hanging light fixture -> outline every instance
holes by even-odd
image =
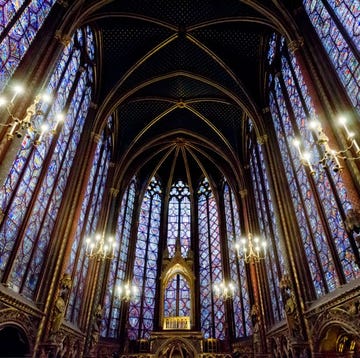
[[[225,300],[228,299],[233,298],[236,292],[236,285],[231,281],[227,281],[223,280],[223,281],[219,283],[215,283],[213,286],[214,295]]]
[[[253,261],[257,262],[266,257],[267,247],[267,242],[257,236],[254,236],[250,233],[248,233],[247,237],[242,237],[241,239],[236,241],[234,246],[239,257],[248,263],[248,262]]]
[[[119,299],[127,302],[135,299],[139,292],[139,291],[138,287],[128,282],[123,282],[116,286],[116,295]]]
[[[105,235],[97,234],[96,233],[95,237],[90,237],[85,240],[86,244],[86,255],[90,258],[95,258],[100,260],[107,259],[113,259],[115,255],[116,242],[112,236],[105,238]]]
[[[26,113],[23,118],[19,118],[16,114],[15,101],[19,96],[25,92],[24,88],[19,83],[9,87],[13,93],[8,96],[0,96],[0,107],[6,108],[7,114],[10,120],[6,123],[2,123],[1,126],[8,127],[7,137],[9,141],[15,137],[23,137],[23,132],[38,134],[39,132],[39,136],[35,141],[35,145],[38,145],[44,139],[45,134],[49,132],[50,127],[47,123],[40,124],[38,117],[45,114],[40,110],[39,105],[40,102],[46,103],[50,103],[52,99],[48,93],[43,93],[36,95],[32,103],[28,107],[25,112]],[[63,120],[64,116],[58,113],[55,117],[55,125],[51,132],[54,133],[57,128],[59,123]]]
[[[329,165],[336,172],[341,172],[343,168],[341,164],[341,160],[356,160],[360,159],[360,148],[357,142],[354,138],[354,133],[349,130],[346,124],[346,117],[339,117],[339,124],[342,126],[346,136],[347,147],[345,149],[336,151],[329,146],[329,140],[323,130],[319,121],[313,120],[309,122],[309,128],[314,131],[317,139],[316,144],[323,149],[323,154],[319,161],[323,168]],[[307,151],[302,151],[302,145],[299,139],[294,139],[294,144],[298,150],[301,162],[301,163],[309,168],[311,174],[315,173],[311,159],[311,153]],[[351,152],[355,153],[355,156],[350,155]]]

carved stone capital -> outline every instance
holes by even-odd
[[[239,192],[241,198],[245,198],[246,197],[248,193],[247,189],[243,189],[239,191]]]
[[[59,30],[58,29],[55,33],[55,40],[56,38],[59,42],[65,46],[67,46],[71,41],[71,37],[68,35],[63,35],[61,31]]]
[[[110,188],[110,194],[112,198],[113,196],[113,198],[117,197],[118,193],[119,193],[119,189],[115,188]]]
[[[304,41],[301,37],[300,39],[294,40],[288,43],[288,47],[289,51],[293,53],[303,46],[304,42]]]
[[[95,143],[99,143],[101,139],[101,135],[97,133],[93,132],[92,133],[92,137]]]
[[[257,142],[259,145],[263,145],[263,144],[267,143],[268,139],[268,138],[267,134],[263,134],[265,135],[259,136],[257,138]]]

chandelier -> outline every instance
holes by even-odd
[[[39,102],[50,103],[52,99],[50,95],[46,93],[36,95],[33,101],[26,110],[24,118],[19,118],[16,114],[15,101],[18,96],[24,93],[24,89],[21,85],[17,84],[10,87],[12,91],[11,99],[5,96],[0,96],[0,107],[5,107],[10,120],[6,123],[2,123],[1,126],[8,127],[7,138],[9,141],[15,136],[19,138],[22,137],[24,131],[27,131],[29,136],[32,132],[35,136],[40,133],[35,142],[36,145],[40,144],[45,134],[49,132],[50,126],[46,123],[40,124],[36,118],[45,114],[39,109]],[[57,127],[64,117],[63,114],[60,113],[55,116],[55,125],[51,132],[55,134]]]
[[[96,258],[100,260],[107,259],[113,259],[115,255],[116,242],[115,242],[113,237],[111,236],[106,239],[104,235],[98,234],[93,237],[89,237],[85,240],[86,244],[86,255],[90,258]]]
[[[343,160],[356,160],[360,159],[360,148],[357,142],[354,138],[354,133],[349,130],[346,124],[346,117],[340,117],[339,122],[345,132],[347,145],[345,149],[336,151],[329,146],[329,140],[323,130],[319,121],[313,120],[309,122],[309,128],[314,131],[317,139],[316,144],[323,148],[323,156],[318,160],[324,169],[329,163],[334,172],[341,172],[343,168],[340,161]],[[298,139],[294,139],[294,144],[298,150],[301,163],[309,168],[311,174],[315,173],[311,159],[311,153],[307,151],[303,152],[301,148],[301,143]],[[349,155],[351,152],[355,152],[355,156]]]
[[[237,252],[238,256],[246,262],[254,261],[257,262],[266,257],[267,246],[267,242],[260,238],[249,233],[247,237],[248,238],[244,237],[237,241],[236,241],[234,246]]]
[[[116,286],[116,295],[119,299],[127,302],[134,299],[138,295],[139,291],[138,287],[128,282],[123,282]]]
[[[233,298],[236,292],[236,285],[231,281],[228,282],[224,280],[223,281],[219,283],[215,283],[213,286],[214,295],[225,300],[228,299]]]

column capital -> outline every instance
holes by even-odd
[[[241,198],[245,198],[246,197],[248,193],[247,189],[243,189],[239,191],[239,192]]]
[[[64,7],[65,8],[67,8],[69,5],[67,0],[57,0],[56,2],[60,5]]]
[[[303,46],[304,42],[303,38],[298,38],[300,39],[293,40],[288,43],[288,47],[289,51],[293,53],[295,52]]]
[[[91,135],[95,143],[99,143],[101,139],[101,135],[97,133],[93,132],[92,131]]]
[[[263,134],[265,135],[259,136],[257,138],[257,142],[259,145],[263,145],[263,144],[267,143],[268,139],[268,135],[267,134]]]
[[[66,34],[64,35],[61,30],[57,30],[55,33],[55,39],[59,41],[59,42],[65,46],[66,46],[70,43],[71,39],[71,37],[70,36]]]
[[[119,189],[115,188],[111,187],[113,188],[110,188],[110,196],[114,198],[116,198],[119,193]]]

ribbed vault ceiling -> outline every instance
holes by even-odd
[[[198,0],[156,1],[133,0],[129,1],[99,1],[81,18],[82,24],[92,24],[97,30],[100,54],[98,86],[98,124],[103,123],[109,114],[115,113],[114,162],[118,165],[115,180],[120,182],[124,174],[128,177],[136,173],[145,178],[156,173],[160,175],[164,183],[180,178],[195,183],[203,173],[218,181],[223,173],[230,177],[241,177],[244,136],[244,117],[249,116],[259,124],[261,109],[265,106],[263,96],[266,50],[266,44],[270,35],[276,27],[276,14],[280,13],[272,1],[248,1],[228,0],[220,1]]]

